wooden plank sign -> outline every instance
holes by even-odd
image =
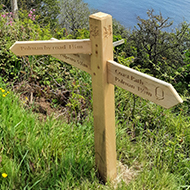
[[[56,55],[51,55],[54,57],[69,64],[71,64],[71,65],[76,67],[90,74],[91,74],[91,68],[90,55],[80,54],[60,54]]]
[[[55,55],[51,55],[54,57],[69,64],[71,64],[71,65],[76,67],[90,74],[91,74],[91,55],[89,54],[90,55],[84,54],[57,54]],[[115,47],[124,43],[124,40],[123,39],[115,42],[113,42],[113,47]],[[50,39],[52,40],[56,40],[58,39],[52,38]]]
[[[76,67],[90,74],[91,74],[91,63],[90,58],[91,60],[91,55],[89,54],[90,55],[84,54],[58,54],[54,55],[51,55],[54,57],[69,64],[71,64],[71,65]],[[124,43],[124,40],[123,39],[115,42],[113,42],[113,47],[115,47]],[[57,40],[59,39],[51,38],[51,40]]]
[[[148,75],[122,65],[117,63],[113,61],[108,61],[108,81],[113,84],[118,86],[131,92],[143,98],[151,101],[165,108],[170,108],[178,104],[183,102],[183,101],[178,94],[171,84]]]
[[[91,52],[91,44],[89,39],[84,39],[86,40],[60,40],[54,41],[50,40],[44,41],[16,41],[10,49],[12,52],[19,56],[30,55],[43,55],[60,54],[64,53],[65,54],[79,54],[77,53],[86,54],[90,54]]]
[[[71,64],[71,65],[76,67],[90,74],[91,74],[91,60],[90,62],[91,57],[89,53],[89,55],[87,54],[57,54],[55,55],[51,55],[54,57],[69,64]],[[52,38],[51,39],[51,40],[58,41],[58,39]]]
[[[165,82],[145,74],[119,64],[113,61],[113,47],[118,45],[124,43],[124,39],[113,44],[112,18],[111,15],[99,12],[90,16],[89,22],[90,28],[90,39],[80,40],[58,40],[54,39],[47,41],[35,41],[17,42],[10,48],[15,54],[20,56],[27,55],[51,55],[61,60],[85,71],[91,74],[92,78],[93,100],[94,129],[95,143],[95,160],[98,171],[104,181],[111,180],[115,178],[117,174],[116,169],[116,149],[115,126],[115,114],[114,91],[114,85],[121,87],[141,97],[149,100],[166,108],[169,108],[179,103],[182,103],[182,100],[174,89],[171,84]]]

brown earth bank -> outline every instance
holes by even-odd
[[[65,120],[66,121],[68,121],[69,108],[66,107],[66,103],[67,104],[69,99],[70,93],[68,90],[60,91],[62,90],[53,90],[48,87],[41,85],[25,81],[21,81],[23,82],[13,85],[13,91],[17,94],[19,94],[20,99],[26,108],[30,109],[38,115],[40,120],[44,120],[45,119],[49,116],[50,117],[61,118]]]

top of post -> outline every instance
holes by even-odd
[[[113,17],[111,15],[101,12],[100,12],[90,15],[90,18],[99,19],[100,20],[104,19],[108,17]]]

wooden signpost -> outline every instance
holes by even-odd
[[[112,19],[111,15],[99,12],[90,16],[89,18],[90,30],[90,39],[82,40],[58,40],[54,39],[47,41],[37,41],[17,42],[10,48],[15,54],[20,56],[25,55],[52,55],[59,59],[83,70],[91,74],[92,78],[93,98],[94,129],[95,139],[95,160],[98,171],[104,181],[111,180],[116,177],[116,151],[115,128],[115,114],[114,91],[114,84],[129,91],[141,97],[156,103],[166,108],[169,108],[182,102],[182,100],[171,84],[165,82],[145,74],[119,64],[113,61],[113,46],[123,43],[123,40],[113,44],[112,27]]]

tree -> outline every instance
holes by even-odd
[[[136,52],[136,58],[134,64],[140,65],[144,68],[149,69],[149,71],[153,76],[162,78],[162,76],[166,76],[169,78],[163,78],[166,80],[171,79],[171,77],[174,77],[176,69],[180,66],[184,64],[183,59],[183,51],[185,50],[184,46],[186,38],[185,39],[185,34],[187,30],[189,25],[184,26],[174,32],[173,31],[169,32],[170,27],[172,26],[173,22],[169,22],[169,18],[163,18],[162,14],[156,15],[154,14],[154,10],[147,10],[148,19],[146,20],[138,17],[139,22],[137,27],[134,29],[132,34],[128,40],[132,45]]]
[[[72,32],[76,33],[74,32],[78,29],[89,28],[88,19],[90,18],[88,18],[91,13],[87,3],[85,3],[81,0],[69,0],[71,1],[65,0],[60,0],[61,13],[60,16],[60,23],[63,28],[66,28],[69,33]]]
[[[11,9],[13,14],[13,18],[18,19],[18,9],[17,0],[11,0]]]

